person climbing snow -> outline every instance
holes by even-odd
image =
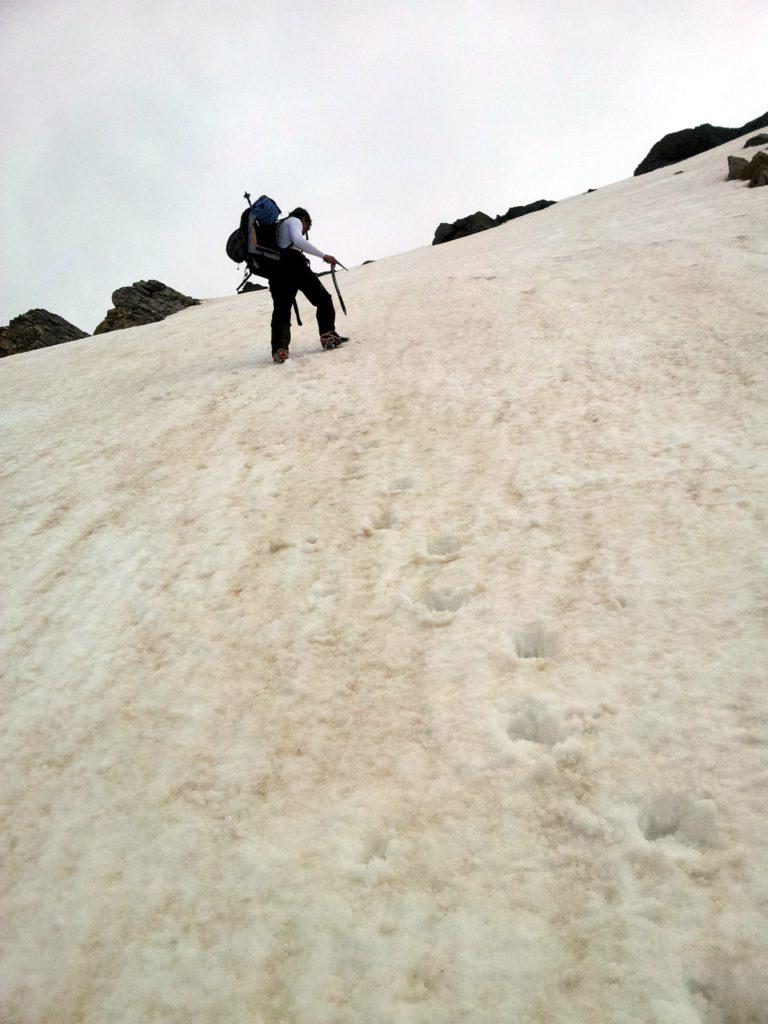
[[[301,291],[315,308],[321,344],[324,349],[332,349],[349,340],[335,331],[335,308],[332,298],[310,266],[307,254],[317,256],[334,268],[338,262],[334,256],[322,252],[310,243],[307,236],[312,224],[311,217],[305,208],[297,207],[278,226],[276,240],[281,253],[279,264],[269,279],[269,287],[273,302],[273,311],[271,323],[271,341],[273,361],[283,363],[288,358],[291,335],[291,311],[297,292]]]

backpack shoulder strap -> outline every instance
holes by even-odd
[[[284,217],[278,220],[275,225],[275,247],[279,252],[283,252],[287,247],[281,248],[277,241],[277,237],[280,226],[287,220],[290,218]]]

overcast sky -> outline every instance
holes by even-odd
[[[707,121],[733,127],[762,114],[768,105],[765,78],[768,5],[765,0],[535,0],[415,0],[411,2],[272,0],[86,0],[0,0],[0,50],[2,266],[0,324],[32,307],[45,307],[90,332],[105,314],[115,287],[151,277],[200,298],[232,293],[240,277],[223,248],[240,215],[243,191],[274,196],[284,211],[302,204],[313,214],[312,243],[350,265],[430,244],[437,224],[481,209],[492,215],[540,198],[559,199],[627,177],[663,134]]]

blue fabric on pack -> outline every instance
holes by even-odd
[[[279,207],[274,200],[264,194],[252,204],[251,211],[254,220],[263,225],[271,225],[276,222],[281,212]]]

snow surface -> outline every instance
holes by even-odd
[[[3,748],[2,1014],[4,1024],[438,1022],[745,1024],[768,1021],[768,763],[765,500],[768,191],[724,181],[727,154],[741,151],[739,140],[679,165],[614,185],[465,240],[405,254],[341,275],[354,342],[335,353],[320,352],[309,310],[285,368],[268,359],[269,296],[260,293],[211,301],[160,323],[5,359],[1,365],[5,566]]]

